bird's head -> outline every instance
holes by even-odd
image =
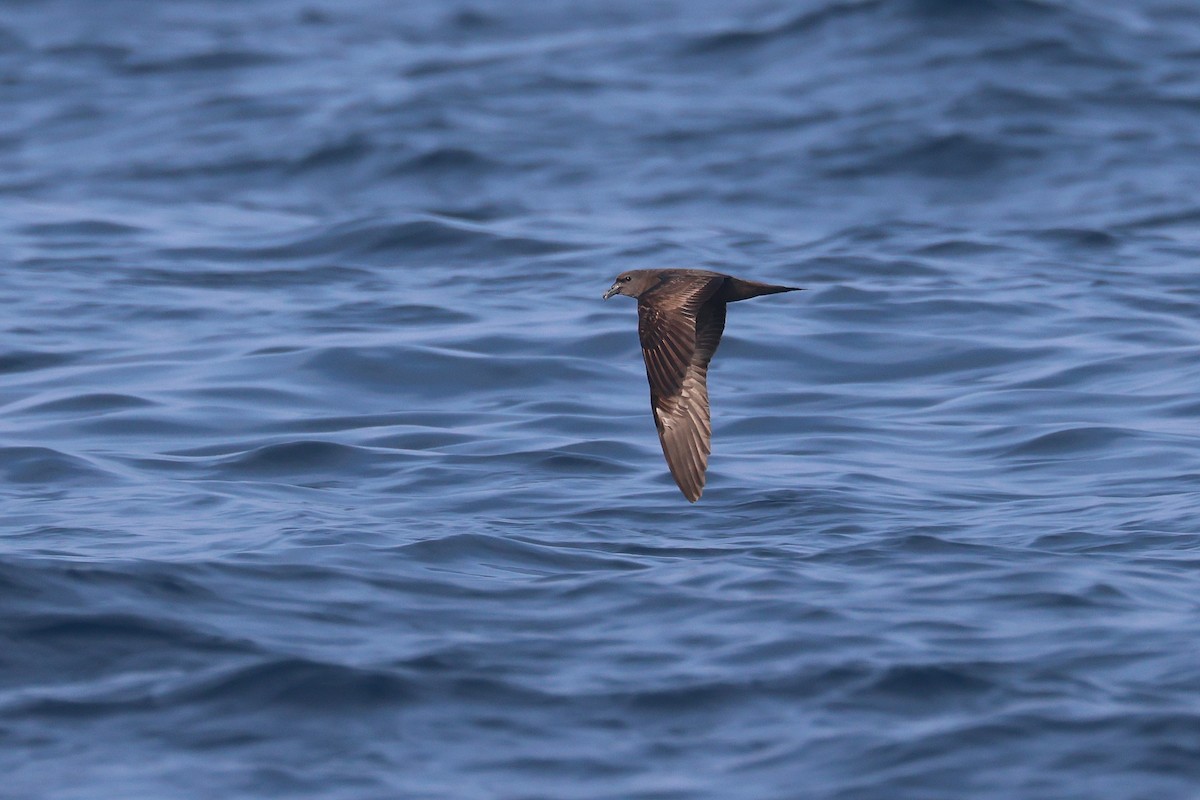
[[[606,300],[615,295],[621,294],[637,298],[645,291],[659,282],[657,272],[653,270],[632,270],[619,274],[610,288],[602,297]]]

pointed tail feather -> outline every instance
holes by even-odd
[[[724,288],[724,302],[734,302],[763,295],[794,291],[802,291],[804,288],[768,284],[731,277]]]

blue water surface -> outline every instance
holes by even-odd
[[[994,800],[1190,800],[1200,793],[1200,9],[1184,0],[742,0],[487,0],[395,3],[382,0],[5,0],[0,10],[0,788],[4,800],[366,798]],[[715,437],[707,492],[693,507],[671,482],[654,433],[631,301],[599,296],[625,268],[696,266],[809,289],[734,305],[710,378]]]

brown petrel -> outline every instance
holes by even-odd
[[[605,300],[619,293],[638,299],[639,335],[650,387],[652,409],[663,451],[671,474],[685,497],[693,503],[702,495],[711,439],[710,411],[706,382],[708,366],[717,348],[725,325],[726,304],[762,295],[801,290],[796,287],[779,286],[745,280],[710,271],[691,269],[652,269],[623,272],[603,296]]]

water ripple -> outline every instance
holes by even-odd
[[[9,2],[0,29],[0,240],[4,346],[0,347],[0,767],[13,797],[222,797],[484,797],[507,785],[542,797],[1190,798],[1197,783],[1196,697],[1200,344],[1195,137],[1200,19],[1178,0],[1104,6],[1073,1],[820,0],[792,9],[757,3],[408,3],[398,15],[369,0],[313,6],[185,0],[169,4]],[[686,504],[666,470],[651,413],[633,302],[599,296],[623,269],[692,266],[805,287],[807,292],[734,305],[708,377],[714,442],[704,499]]]

